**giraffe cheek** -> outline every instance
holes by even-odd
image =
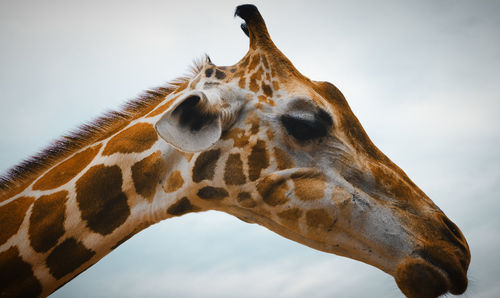
[[[257,204],[252,198],[251,194],[248,192],[240,192],[238,195],[237,200],[240,206],[244,207],[245,208],[253,208],[257,206]]]
[[[298,227],[298,222],[303,212],[298,208],[290,208],[280,212],[277,214],[281,221],[283,225],[284,225],[292,229],[297,229]]]
[[[241,185],[246,183],[246,177],[243,171],[243,163],[240,157],[239,153],[235,154],[230,154],[226,162],[226,165],[224,171],[224,180],[227,185]]]
[[[184,183],[184,179],[183,179],[181,174],[180,171],[177,170],[172,173],[167,180],[166,184],[164,188],[165,192],[168,193],[174,192],[182,187]]]
[[[294,167],[294,163],[293,160],[288,153],[277,147],[275,147],[274,150],[274,155],[278,169],[282,170]]]
[[[287,196],[287,192],[289,188],[286,180],[278,175],[271,175],[266,177],[261,181],[257,185],[257,189],[265,203],[273,207],[287,203],[290,200]]]
[[[258,140],[252,148],[252,150],[248,158],[249,175],[249,180],[254,181],[261,177],[261,171],[269,166],[269,160],[268,153],[266,149],[266,145],[264,141]]]
[[[294,188],[296,196],[301,200],[306,201],[314,201],[320,199],[324,196],[326,187],[325,183],[322,179],[312,178],[304,178],[300,179],[293,179],[294,184]]]
[[[331,231],[335,223],[335,222],[332,216],[330,216],[328,212],[323,209],[313,209],[306,212],[306,222],[308,226],[314,229],[319,229],[329,231]]]
[[[195,162],[192,172],[192,176],[193,182],[200,182],[204,180],[212,180],[215,173],[215,168],[221,152],[219,148],[215,150],[205,151],[199,155]]]

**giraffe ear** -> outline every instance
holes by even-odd
[[[222,125],[219,113],[214,105],[210,103],[205,94],[199,91],[191,93],[179,101],[164,114],[155,125],[156,130],[160,137],[177,149],[186,152],[200,152],[210,147],[219,140],[222,132]]]

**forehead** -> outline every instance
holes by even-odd
[[[253,92],[255,95],[269,97],[275,100],[279,98],[281,103],[300,98],[304,100],[310,99],[317,105],[323,107],[329,104],[315,90],[315,83],[297,71],[288,59],[280,53],[275,53],[258,50],[251,51],[236,64],[232,66],[216,66],[208,59],[201,71],[201,76],[196,79],[202,78],[205,82],[203,87],[215,87],[221,84],[229,83],[227,84],[235,83],[240,88]]]

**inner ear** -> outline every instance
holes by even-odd
[[[174,147],[185,152],[199,152],[207,149],[220,139],[222,131],[220,113],[215,105],[210,103],[206,96],[203,92],[195,92],[180,100],[172,109],[167,111],[158,121],[155,126],[157,132],[159,136]]]
[[[177,106],[172,113],[172,116],[178,117],[179,125],[187,128],[192,132],[196,132],[201,130],[203,126],[212,123],[217,117],[217,113],[213,112],[199,104],[200,100],[201,99],[199,95],[191,95],[185,99],[182,103]]]

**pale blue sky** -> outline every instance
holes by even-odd
[[[375,144],[405,171],[464,232],[472,251],[470,271],[471,285],[465,297],[492,297],[500,294],[500,259],[496,256],[500,241],[500,158],[498,154],[500,142],[500,2],[496,1],[254,1],[265,18],[273,40],[303,74],[314,80],[327,80],[339,87]],[[53,139],[148,89],[184,74],[192,61],[207,52],[218,66],[234,64],[247,52],[248,40],[239,28],[240,20],[231,17],[238,1],[1,1],[0,6],[0,146],[0,169],[1,173],[43,147]],[[165,221],[140,233],[55,293],[52,297],[402,297],[392,278],[379,270],[352,260],[316,251],[282,238],[259,226],[246,224],[228,215],[209,212]]]

